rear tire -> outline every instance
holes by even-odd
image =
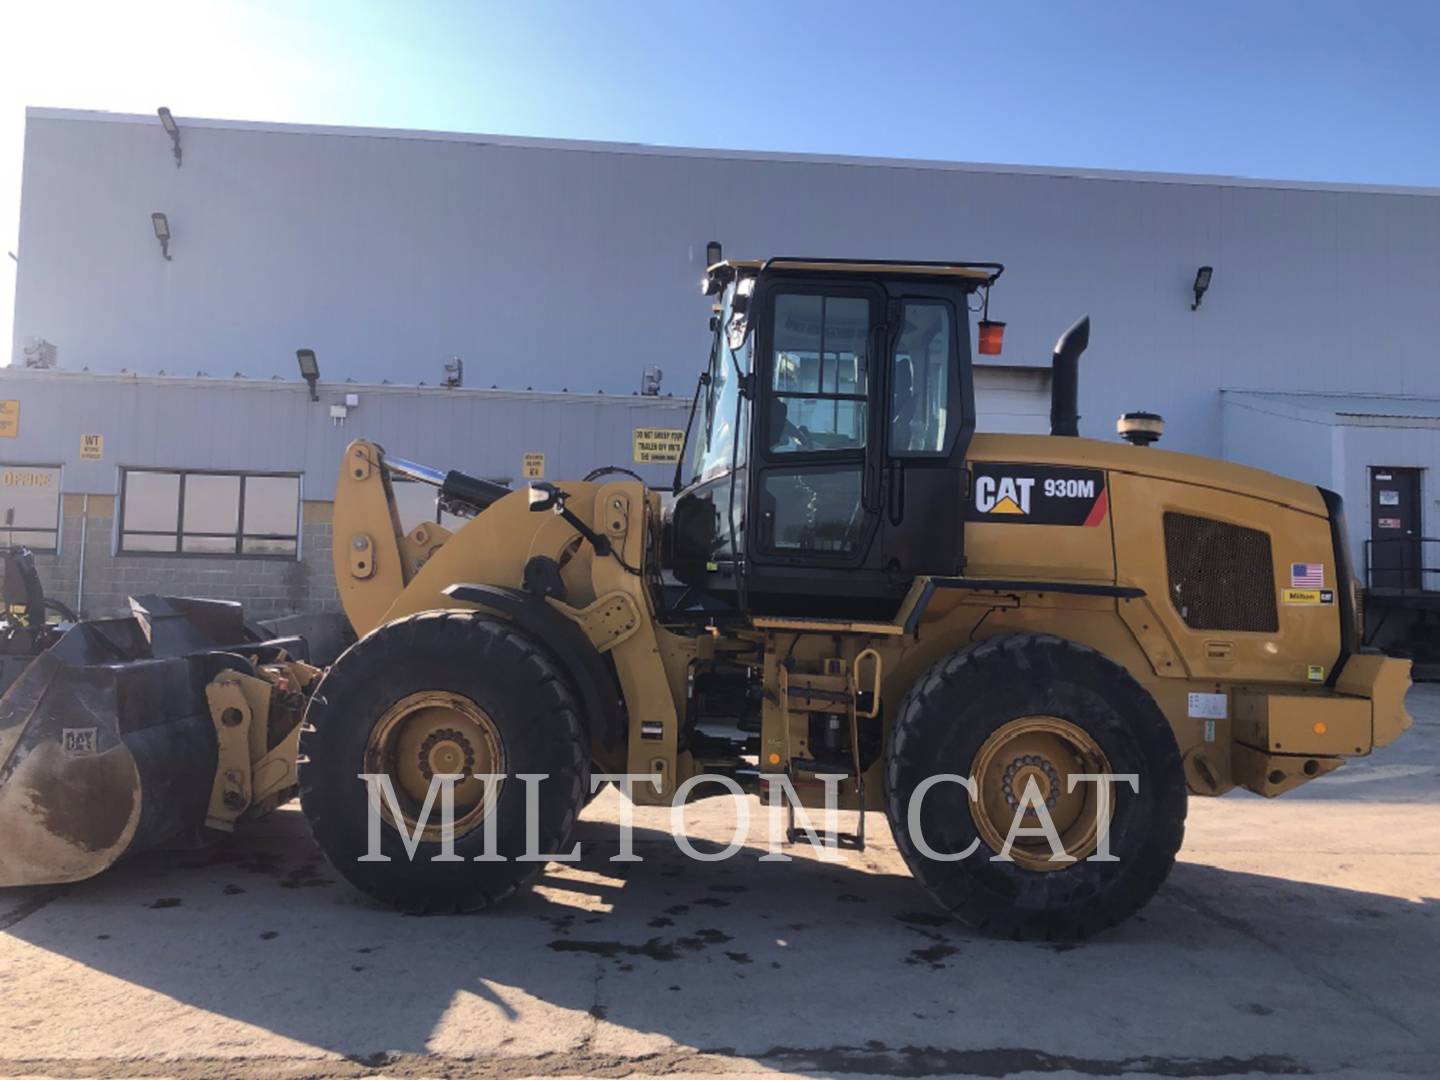
[[[1183,838],[1187,791],[1179,751],[1171,728],[1152,698],[1123,668],[1086,646],[1049,635],[1018,634],[996,637],[949,656],[921,675],[903,700],[890,735],[885,769],[888,818],[898,846],[916,879],[963,923],[990,935],[1016,939],[1077,940],[1118,924],[1143,907],[1167,877]],[[1077,837],[1076,861],[1038,868],[1033,854],[1028,867],[1016,848],[1015,861],[990,861],[1010,829],[1004,819],[1000,842],[984,800],[985,780],[998,767],[1002,792],[1028,771],[1041,780],[1068,771],[1139,775],[1138,794],[1123,783],[1114,784],[1108,847],[1116,862],[1088,861],[1094,843],[1081,828],[1060,838]],[[942,861],[923,854],[909,830],[908,811],[913,793],[924,779],[940,772],[974,778],[981,797],[974,800],[958,783],[937,783],[925,793],[919,822],[924,840],[936,854],[959,853],[980,841],[973,854],[958,861]],[[1051,734],[1008,736],[1027,727],[1068,732],[1071,742],[1044,742]],[[1047,757],[1021,738],[1073,749]],[[1076,787],[1094,791],[1094,782]]]
[[[516,861],[526,848],[525,787],[516,774],[547,774],[539,784],[539,853],[566,852],[589,782],[589,750],[577,696],[547,650],[505,621],[477,611],[426,611],[378,628],[346,651],[329,670],[313,694],[300,744],[299,798],[315,839],[336,869],[358,888],[382,902],[412,913],[481,910],[532,883],[546,864],[541,861]],[[418,752],[444,764],[430,772],[505,773],[494,807],[496,850],[506,861],[471,861],[485,851],[483,803],[478,820],[463,832],[458,783],[454,853],[464,861],[433,862],[443,849],[438,839],[422,838],[412,862],[392,821],[382,821],[380,850],[390,861],[358,861],[369,851],[369,787],[358,777],[383,759],[376,741],[407,701],[445,700],[461,706],[454,724],[432,720],[436,706],[417,707],[415,715],[437,727]],[[414,740],[403,745],[407,766],[415,755]],[[396,765],[393,783],[401,791],[405,779]],[[430,820],[439,822],[438,799]],[[468,769],[449,764],[463,760]]]

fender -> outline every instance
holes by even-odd
[[[625,724],[619,707],[620,691],[614,676],[579,626],[537,596],[516,589],[486,584],[458,583],[443,589],[444,594],[451,599],[480,607],[514,623],[546,648],[569,677],[586,708],[586,719],[593,742],[607,750],[616,750],[624,746]]]

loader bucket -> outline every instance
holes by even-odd
[[[217,767],[217,737],[207,704],[206,686],[221,670],[251,671],[251,658],[305,652],[300,639],[264,641],[245,625],[238,603],[144,596],[133,600],[131,616],[75,623],[49,649],[30,660],[0,697],[0,887],[80,881],[102,872],[125,855],[164,846],[193,846],[203,839],[207,805]]]

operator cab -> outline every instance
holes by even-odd
[[[1003,270],[998,264],[916,263],[778,258],[763,262],[723,261],[709,267],[704,290],[717,299],[708,369],[700,378],[677,473],[670,533],[670,569],[686,586],[749,612],[881,619],[893,613],[916,574],[958,575],[964,568],[965,457],[975,425],[969,322],[973,294],[988,290]]]

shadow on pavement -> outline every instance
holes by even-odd
[[[263,832],[196,854],[143,857],[26,912],[6,931],[15,938],[203,1010],[353,1058],[386,1053],[534,1053],[580,1039],[590,1048],[680,1045],[833,1071],[881,1071],[874,1055],[998,1052],[1038,1055],[1011,1064],[1089,1063],[1102,1071],[1124,1061],[1199,1062],[1187,1076],[1348,1061],[1347,1055],[1434,1055],[1433,1017],[1439,1014],[1440,905],[1182,862],[1157,900],[1131,922],[1082,947],[997,942],[972,935],[942,915],[898,865],[884,838],[886,868],[866,854],[841,865],[799,856],[789,864],[759,863],[757,848],[721,863],[692,863],[664,832],[636,828],[639,864],[610,864],[619,842],[613,822],[581,821],[582,864],[548,868],[537,891],[479,916],[412,918],[377,909],[334,874],[310,842],[299,813],[284,811]]]

